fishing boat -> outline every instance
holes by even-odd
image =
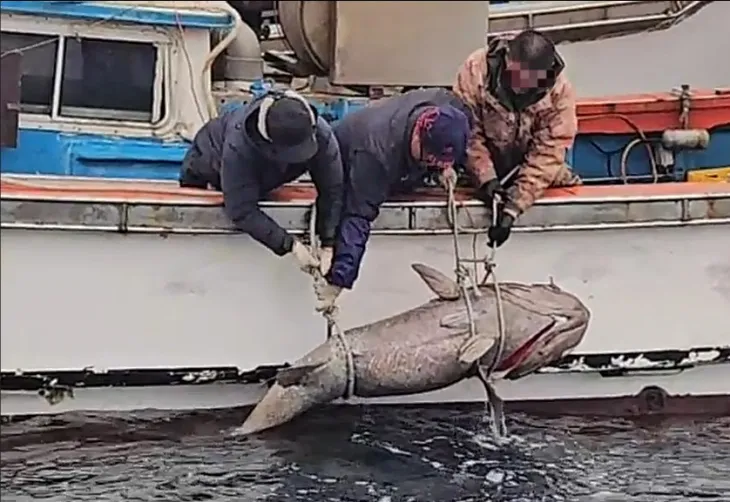
[[[272,85],[297,86],[325,116],[334,120],[380,96],[408,87],[449,85],[455,65],[484,40],[484,21],[504,5],[484,2],[439,2],[276,2],[277,26],[267,23],[269,2],[148,2],[2,2],[2,135],[0,202],[2,225],[0,410],[7,416],[89,410],[190,409],[254,405],[277,370],[321,342],[326,335],[325,321],[315,313],[310,279],[245,236],[235,233],[222,212],[220,193],[179,188],[175,181],[189,137],[221,108],[238,105]],[[580,297],[593,313],[587,337],[572,354],[533,375],[495,386],[510,407],[534,412],[624,415],[678,413],[730,414],[730,186],[730,90],[717,85],[703,90],[676,83],[677,88],[624,96],[582,99],[578,106],[580,132],[567,160],[587,183],[577,188],[553,189],[520,219],[514,237],[496,253],[501,280],[556,283]],[[407,200],[390,200],[380,212],[357,287],[342,296],[340,323],[345,328],[387,317],[430,299],[409,264],[420,261],[449,272],[455,266],[444,195],[424,181],[424,188]],[[307,236],[313,197],[312,185],[302,180],[277,190],[261,207],[290,232]],[[589,39],[648,28],[622,10],[608,21],[575,27],[573,10],[554,21],[556,37]],[[358,402],[379,403],[484,401],[481,383],[468,381],[438,392]],[[672,4],[651,26],[675,23],[679,17],[704,15],[721,2],[592,2],[596,4]],[[427,70],[412,62],[430,22],[436,27],[447,14],[463,31],[428,37],[432,49],[441,52]],[[461,189],[459,217],[462,227],[485,228],[485,210]],[[376,19],[423,19],[416,31],[398,22],[382,27],[374,44],[367,21]],[[281,30],[285,41],[263,37]]]

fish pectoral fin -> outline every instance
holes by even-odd
[[[464,308],[453,313],[445,315],[440,319],[439,323],[441,327],[449,329],[460,329],[458,330],[470,329],[470,318],[468,309]],[[482,316],[490,313],[486,310],[482,309],[483,310],[474,311],[472,317],[476,321]]]
[[[440,319],[440,326],[444,328],[451,329],[469,329],[469,318],[467,310],[463,309],[454,313],[446,315]]]
[[[299,384],[306,376],[320,368],[326,364],[326,362],[319,362],[319,363],[299,365],[281,369],[277,372],[275,379],[276,382],[283,387],[287,387]]]
[[[494,337],[487,334],[480,334],[475,323],[474,328],[476,332],[465,341],[459,349],[459,359],[462,363],[471,364],[475,362],[485,355],[493,346],[496,341]],[[451,314],[446,315],[440,319],[440,326],[448,329],[471,330],[469,311],[465,308]],[[487,312],[483,310],[475,313],[470,317],[476,320]]]
[[[476,334],[478,335],[468,338],[459,349],[459,361],[466,364],[473,364],[485,355],[494,345],[496,340],[491,336]]]

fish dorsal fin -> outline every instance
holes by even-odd
[[[460,290],[456,282],[437,270],[424,264],[416,263],[411,265],[413,270],[417,273],[430,289],[434,293],[442,300],[456,300],[460,298]]]
[[[276,382],[283,387],[287,387],[300,384],[305,377],[325,365],[326,361],[324,362],[320,362],[309,364],[304,364],[292,366],[278,370],[275,379]]]

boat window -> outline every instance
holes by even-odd
[[[21,53],[21,84],[20,111],[24,113],[50,114],[53,92],[53,85],[59,36],[51,36],[10,32],[3,31],[0,37],[0,51],[4,57],[6,53],[15,51]]]
[[[153,117],[155,77],[157,61],[157,48],[151,43],[107,40],[88,38],[67,38],[65,48],[60,110],[60,116],[98,119],[103,118],[136,121],[151,122]]]

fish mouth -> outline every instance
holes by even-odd
[[[505,372],[505,379],[515,379],[526,375],[528,372],[519,371],[521,366],[535,350],[537,345],[541,338],[550,332],[556,324],[557,320],[553,320],[550,324],[531,337],[514,351],[502,360],[499,365],[495,368],[496,372]],[[529,370],[530,373],[536,371],[539,367]]]
[[[582,311],[577,311],[566,317],[554,315],[551,323],[530,338],[501,362],[496,370],[504,374],[504,378],[508,380],[515,380],[533,373],[559,360],[581,342],[587,330],[588,322],[588,314]]]

